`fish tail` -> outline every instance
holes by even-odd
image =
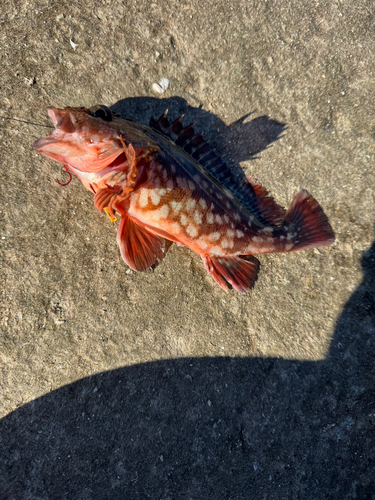
[[[292,251],[323,246],[327,246],[333,243],[335,239],[335,235],[328,221],[327,217],[318,203],[307,191],[303,190],[296,195],[285,217],[285,222],[288,222],[286,247],[287,251]]]

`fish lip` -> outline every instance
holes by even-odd
[[[33,145],[33,149],[37,151],[41,150],[42,149],[47,145],[55,141],[57,139],[53,136],[49,136],[47,137],[41,138],[35,141]]]
[[[52,122],[56,129],[57,127],[58,129],[59,124],[63,119],[63,109],[56,108],[51,106],[52,107],[47,107],[47,113]]]
[[[66,113],[64,109],[57,108],[50,106],[52,107],[47,107],[47,113],[55,128],[51,135],[41,138],[35,141],[33,145],[33,149],[37,151],[41,150],[51,143],[56,141],[60,126],[62,125]]]

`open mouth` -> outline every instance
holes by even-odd
[[[50,106],[47,110],[48,115],[52,122],[55,128],[51,135],[41,138],[34,142],[33,147],[34,149],[43,154],[50,152],[52,153],[54,151],[49,151],[48,145],[55,143],[58,141],[60,141],[65,133],[73,133],[75,130],[74,126],[68,114],[65,110],[51,107]]]
[[[47,112],[55,128],[51,135],[37,140],[33,146],[36,151],[61,163],[66,167],[83,172],[97,172],[108,167],[121,169],[126,162],[123,147],[120,140],[109,131],[100,129],[100,119],[98,122],[90,116],[84,108],[67,108],[63,109],[48,107]]]

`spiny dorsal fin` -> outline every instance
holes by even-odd
[[[152,117],[150,121],[150,127],[165,136],[173,140],[174,143],[180,147],[195,160],[213,177],[223,186],[231,192],[244,208],[263,224],[270,225],[276,225],[281,224],[285,211],[279,206],[274,201],[260,184],[253,180],[239,179],[228,165],[220,158],[203,137],[203,133],[195,133],[194,129],[195,123],[189,125],[184,128],[182,123],[184,115],[182,115],[170,124],[167,115],[168,109],[157,121]]]

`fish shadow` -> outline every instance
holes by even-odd
[[[175,96],[167,99],[160,99],[148,97],[141,97],[129,98],[119,101],[111,107],[112,111],[119,113],[123,118],[149,125],[151,116],[157,119],[167,110],[169,119],[174,120],[183,114],[186,115],[184,125],[194,122],[198,123],[195,128],[196,132],[203,132],[206,140],[223,155],[233,169],[241,170],[237,163],[250,160],[256,155],[266,149],[274,142],[278,140],[286,129],[286,125],[271,119],[265,115],[250,120],[252,113],[248,113],[238,120],[228,126],[216,115],[202,108],[189,106],[185,99]]]
[[[375,499],[375,242],[363,258],[363,281],[349,299],[337,322],[328,357],[321,361],[294,361],[277,358],[193,358],[164,360],[125,367],[84,378],[45,395],[21,407],[0,421],[0,496],[2,500],[29,499],[171,499],[330,499]]]

